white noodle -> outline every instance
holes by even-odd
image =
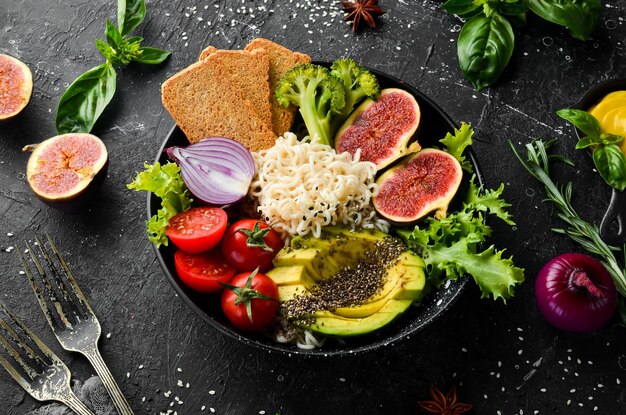
[[[341,224],[352,227],[376,228],[388,233],[389,223],[377,217],[372,205],[372,197],[378,193],[378,187],[375,183],[376,166],[372,163],[359,161],[360,151],[353,158],[349,153],[337,154],[331,147],[306,139],[300,142],[293,133],[285,133],[272,148],[253,154],[257,170],[248,194],[256,201],[258,210],[266,221],[286,239],[299,235],[311,234],[320,238],[322,227],[330,225]]]

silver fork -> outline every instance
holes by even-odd
[[[17,317],[7,306],[0,302],[0,310],[9,318],[4,318],[0,313],[0,343],[13,360],[19,364],[20,369],[16,368],[4,356],[0,355],[0,363],[27,393],[39,401],[55,400],[63,403],[80,415],[94,415],[75,395],[70,386],[70,371],[62,361],[36,336]]]
[[[35,278],[22,254],[20,256],[24,270],[30,282],[42,310],[52,330],[60,343],[65,350],[81,353],[89,360],[112,399],[114,405],[121,415],[133,415],[133,412],[102,358],[98,348],[98,341],[101,334],[101,327],[92,309],[76,282],[68,266],[48,234],[45,236],[63,271],[59,272],[57,267],[41,242],[36,237],[36,244],[47,265],[48,273],[31,248],[27,241],[26,246],[43,284],[38,283]]]

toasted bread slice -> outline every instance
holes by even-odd
[[[209,55],[205,60],[195,63],[168,79],[162,86],[162,103],[191,143],[213,136],[222,136],[234,139],[241,143],[251,151],[266,149],[274,145],[276,137],[270,128],[260,117],[254,105],[245,98],[240,88],[232,82],[227,67],[221,64],[219,56]]]
[[[255,50],[251,52],[238,50],[219,50],[211,46],[203,50],[200,56],[201,60],[211,56],[223,66],[231,78],[231,81],[240,88],[245,98],[249,100],[256,108],[259,115],[269,128],[272,128],[272,110],[270,100],[269,73],[269,55],[262,49]]]
[[[269,55],[270,66],[269,71],[270,99],[272,110],[272,127],[275,134],[279,136],[291,130],[296,108],[295,106],[284,107],[279,104],[275,96],[275,91],[278,83],[284,74],[294,66],[305,63],[310,63],[311,59],[308,55],[292,51],[272,41],[262,38],[256,38],[247,45],[244,50],[249,51],[253,51],[259,49],[264,49]]]
[[[204,49],[201,52],[198,60],[200,61],[207,57],[212,53],[218,50],[216,49],[218,48],[211,46],[209,46]]]

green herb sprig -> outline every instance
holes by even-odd
[[[115,94],[116,86],[116,72],[114,67],[124,65],[134,61],[146,64],[158,64],[164,61],[171,53],[155,48],[141,46],[143,38],[135,36],[127,37],[133,30],[144,21],[146,13],[145,0],[118,0],[117,21],[117,27],[107,19],[105,30],[106,42],[102,40],[96,40],[96,47],[105,58],[106,62],[80,75],[66,90],[59,101],[56,118],[56,129],[59,134],[74,132],[90,132],[98,119]]]
[[[526,145],[527,157],[525,161],[510,141],[508,141],[515,155],[525,169],[544,186],[547,197],[546,201],[550,202],[556,206],[559,211],[558,216],[567,226],[563,228],[551,229],[557,233],[566,235],[588,252],[598,256],[611,275],[621,296],[626,297],[626,243],[621,248],[608,245],[601,239],[597,226],[585,221],[580,217],[571,204],[572,186],[571,181],[564,187],[553,181],[550,175],[550,162],[555,161],[561,161],[568,165],[573,166],[571,161],[559,155],[549,155],[548,150],[557,140],[544,141],[537,139]],[[617,255],[622,255],[621,266]]]
[[[462,208],[441,219],[430,217],[412,230],[396,230],[400,237],[424,259],[428,272],[428,281],[438,287],[447,280],[454,280],[466,274],[471,275],[481,290],[482,297],[506,300],[513,296],[515,286],[524,281],[524,270],[515,266],[511,258],[503,258],[503,251],[499,251],[492,245],[480,252],[479,245],[485,242],[491,233],[491,228],[485,224],[483,214],[490,214],[496,216],[509,225],[514,225],[512,218],[506,210],[510,205],[501,198],[504,187],[502,184],[497,190],[483,190],[476,185],[471,165],[462,154],[465,148],[471,144],[473,131],[468,124],[462,123],[461,128],[439,141],[444,145],[447,152],[457,158],[467,173],[472,175]]]
[[[466,20],[459,34],[457,49],[459,64],[463,74],[472,84],[477,91],[495,83],[508,64],[514,49],[515,38],[512,25],[521,26],[526,25],[526,15],[529,10],[548,21],[566,27],[574,38],[582,40],[588,39],[598,23],[601,9],[600,0],[447,0],[442,6],[445,10]]]
[[[591,114],[585,111],[576,109],[562,109],[556,112],[562,118],[568,121],[586,135],[579,140],[575,149],[582,149],[591,148],[594,163],[598,172],[608,185],[620,191],[626,190],[626,156],[620,149],[618,144],[624,140],[623,136],[602,132],[601,126],[597,119]]]

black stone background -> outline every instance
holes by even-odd
[[[545,323],[534,302],[533,281],[542,264],[553,256],[579,248],[548,230],[560,224],[552,207],[542,203],[543,191],[516,162],[506,140],[519,146],[536,137],[560,137],[559,151],[576,161],[576,168],[555,167],[554,175],[575,182],[574,204],[583,216],[598,223],[610,195],[594,171],[590,157],[574,150],[574,130],[555,115],[555,110],[575,104],[587,89],[603,80],[626,76],[626,7],[623,0],[604,1],[600,23],[591,40],[583,43],[570,37],[565,30],[530,16],[527,26],[516,30],[516,48],[510,64],[498,85],[476,93],[460,74],[455,53],[460,21],[442,10],[436,0],[380,0],[386,12],[379,29],[353,34],[343,21],[338,1],[293,0],[243,1],[148,1],[148,16],[136,33],[146,38],[146,44],[174,51],[172,56],[163,66],[130,65],[118,72],[118,92],[93,131],[105,141],[110,153],[110,171],[96,201],[77,214],[68,214],[45,206],[33,196],[24,178],[27,155],[20,152],[22,146],[54,136],[54,112],[61,93],[80,73],[102,62],[93,40],[102,38],[105,18],[115,19],[116,1],[0,0],[0,51],[21,58],[33,70],[34,90],[30,104],[20,116],[0,125],[0,255],[2,278],[0,295],[72,368],[75,378],[83,380],[95,373],[82,357],[61,350],[46,325],[20,268],[17,253],[25,240],[47,231],[56,238],[103,325],[102,353],[137,414],[156,414],[172,409],[181,414],[209,413],[209,407],[219,414],[421,414],[417,401],[427,399],[431,383],[445,391],[456,385],[461,401],[473,403],[477,414],[625,414],[626,359],[624,329],[610,328],[588,335],[561,333]],[[457,121],[470,121],[476,130],[475,150],[488,186],[506,185],[505,193],[518,224],[512,229],[494,222],[493,242],[513,255],[518,265],[526,268],[527,280],[507,304],[480,299],[480,292],[473,286],[445,316],[417,336],[369,354],[343,358],[309,359],[262,352],[225,337],[192,313],[166,281],[144,232],[146,196],[124,188],[145,161],[151,162],[173,122],[160,103],[160,83],[197,59],[198,53],[208,44],[221,48],[241,48],[255,36],[264,36],[323,61],[346,56],[405,80],[431,97]],[[23,414],[39,405],[22,391],[4,371],[0,370],[0,413]],[[176,395],[183,403],[170,406]]]

